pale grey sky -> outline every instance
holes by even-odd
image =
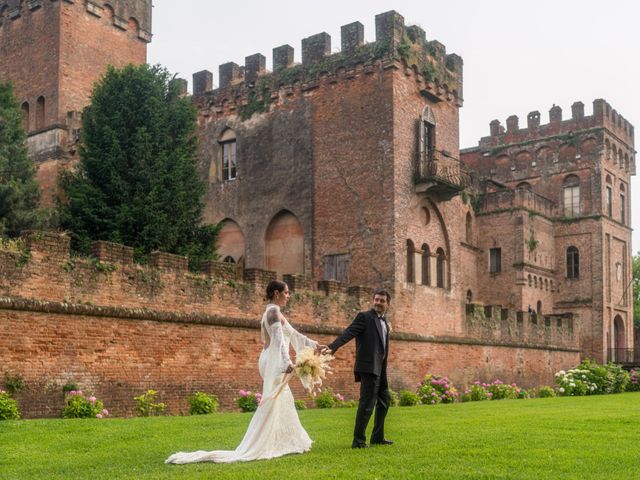
[[[426,32],[427,40],[437,39],[446,46],[447,52],[462,55],[464,62],[464,107],[460,110],[461,148],[475,146],[481,136],[488,136],[490,120],[498,119],[504,124],[508,116],[515,114],[526,127],[526,113],[538,109],[542,115],[542,123],[548,123],[548,111],[554,103],[562,107],[564,118],[570,117],[572,102],[579,100],[585,104],[585,114],[591,115],[593,99],[603,98],[640,132],[640,94],[637,90],[640,77],[640,37],[638,25],[640,3],[630,0],[538,0],[534,2],[522,0],[457,0],[439,1],[383,0],[353,1],[345,0],[301,1],[285,0],[273,2],[246,0],[238,3],[209,0],[153,0],[153,42],[149,45],[149,63],[159,63],[191,82],[192,73],[205,69],[213,72],[215,85],[218,81],[218,66],[231,60],[243,66],[245,57],[260,52],[267,58],[267,69],[271,68],[272,47],[288,44],[295,48],[295,60],[300,61],[300,39],[322,32],[330,33],[333,52],[340,49],[340,26],[356,21],[364,24],[366,42],[375,40],[375,15],[393,9],[404,16],[406,25],[420,25]],[[640,224],[640,179],[632,176],[632,226],[637,230]],[[640,251],[640,235],[634,234],[633,253]]]

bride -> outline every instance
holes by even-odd
[[[259,358],[259,372],[263,380],[262,401],[255,412],[242,441],[236,449],[231,451],[211,451],[179,452],[170,456],[164,463],[181,464],[199,462],[227,463],[272,458],[294,453],[304,453],[311,448],[312,441],[300,423],[294,403],[293,396],[287,384],[282,389],[283,377],[293,371],[294,366],[289,355],[290,343],[297,353],[308,347],[314,348],[317,352],[324,347],[296,331],[281,313],[280,309],[285,306],[289,298],[289,291],[286,283],[274,280],[267,287],[267,297],[269,301],[261,320],[261,333],[263,348]]]

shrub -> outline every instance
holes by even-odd
[[[3,390],[0,390],[0,420],[10,420],[19,419],[20,417],[19,409],[15,400],[11,398],[9,394]]]
[[[501,380],[497,379],[487,386],[489,394],[491,400],[512,399],[518,398],[518,388],[515,383],[509,384],[504,384]]]
[[[485,386],[486,384],[488,387],[488,384],[481,383],[477,380],[472,386],[468,392],[471,401],[481,401],[490,399],[491,396]]]
[[[636,391],[640,391],[640,380],[638,372],[634,369],[633,368],[630,372],[630,380],[628,384],[627,385],[627,391],[633,392]]]
[[[62,387],[62,390],[65,395],[66,395],[68,392],[76,390],[74,391],[80,390],[80,388],[77,383],[73,382],[69,382]]]
[[[566,372],[562,370],[555,374],[555,380],[558,387],[557,391],[560,396],[577,396],[586,395],[588,392],[592,394],[597,392],[598,386],[595,382],[590,382],[587,376],[590,371],[577,368],[569,370]]]
[[[436,375],[427,374],[423,380],[418,386],[417,390],[417,394],[423,404],[453,403],[457,398],[458,394],[456,389],[452,386],[447,377],[443,377]]]
[[[262,399],[262,395],[259,393],[253,393],[250,391],[240,390],[239,393],[240,396],[236,399],[236,403],[242,412],[254,412],[257,408],[259,404]]]
[[[303,410],[307,408],[306,402],[303,400],[294,400],[294,403],[296,410]]]
[[[85,396],[81,390],[72,390],[67,393],[65,400],[65,406],[62,413],[63,418],[96,418],[100,419],[109,415],[109,413],[101,401],[97,400],[95,396]]]
[[[189,395],[188,399],[190,406],[189,414],[194,415],[209,414],[217,411],[219,404],[217,396],[204,393],[199,391]]]
[[[390,388],[389,387],[388,391],[390,399],[390,407],[393,406],[398,406],[399,402],[399,397],[398,393]]]
[[[540,398],[549,398],[557,396],[555,391],[552,387],[548,386],[541,386],[537,393]]]
[[[411,391],[407,390],[402,390],[399,395],[399,406],[414,406],[420,404],[420,397],[415,393]]]
[[[620,393],[625,391],[627,387],[630,382],[630,377],[629,373],[625,370],[620,365],[610,362],[605,366],[608,372],[608,387],[609,393]]]
[[[9,372],[5,372],[4,381],[4,386],[8,392],[13,394],[18,393],[23,390],[25,385],[24,380],[22,376],[18,374],[13,375]]]
[[[165,410],[166,404],[162,403],[158,403],[156,400],[157,391],[150,389],[147,392],[141,395],[133,398],[137,401],[136,409],[136,413],[140,416],[144,417],[155,416],[161,414]]]
[[[315,397],[314,402],[317,408],[332,408],[336,406],[338,400],[334,394],[333,390],[329,387],[323,388],[321,392]]]

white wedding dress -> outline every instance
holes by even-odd
[[[242,441],[236,449],[231,451],[218,450],[214,451],[179,452],[170,456],[164,463],[181,464],[199,462],[227,463],[272,458],[288,454],[307,452],[311,447],[312,441],[300,423],[294,403],[294,399],[288,384],[281,388],[287,367],[292,363],[289,354],[289,345],[293,346],[296,354],[306,347],[316,348],[317,343],[296,331],[285,318],[277,305],[268,304],[261,320],[261,334],[264,347],[259,358],[259,371],[263,381],[263,399],[254,414]],[[267,319],[269,313],[273,318],[274,312],[279,320],[270,325]]]

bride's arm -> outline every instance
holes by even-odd
[[[281,370],[284,372],[288,370],[292,365],[288,350],[285,345],[283,333],[283,327],[277,309],[273,308],[267,312],[267,322],[270,327],[270,335],[272,336],[272,340],[278,348],[280,358],[282,366]]]
[[[315,349],[318,345],[318,342],[310,339],[297,331],[293,328],[289,322],[285,320],[284,327],[290,335],[291,339],[291,344],[297,354],[305,348],[308,347]]]

